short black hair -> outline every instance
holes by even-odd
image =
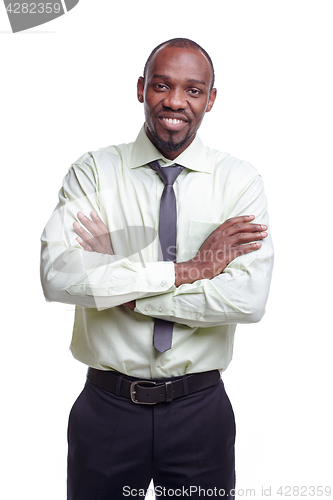
[[[212,83],[211,88],[213,88],[215,80],[215,75],[213,63],[211,58],[207,52],[198,44],[190,39],[184,38],[174,38],[167,41],[163,42],[153,49],[146,62],[144,68],[144,72],[143,77],[146,78],[147,70],[149,64],[156,52],[161,48],[165,46],[169,46],[182,48],[195,49],[201,51],[205,56],[207,58],[212,70]]]

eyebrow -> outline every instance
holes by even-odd
[[[171,78],[167,75],[155,74],[151,77],[154,78],[169,79]]]
[[[199,84],[206,85],[205,81],[192,78],[190,79],[188,79],[187,82],[191,83],[195,83]],[[170,79],[170,76],[166,75],[156,74],[154,74],[152,78],[157,78],[166,79],[166,80]]]
[[[205,81],[201,80],[193,79],[188,79],[187,81],[192,83],[196,83],[204,85],[206,85]]]

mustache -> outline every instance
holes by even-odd
[[[186,112],[182,111],[176,111],[169,108],[163,107],[163,108],[159,110],[156,114],[159,118],[169,118],[183,120],[187,122],[192,122],[192,118]]]

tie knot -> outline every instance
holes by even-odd
[[[184,167],[178,165],[174,165],[169,167],[165,167],[163,168],[160,166],[158,161],[154,161],[147,164],[154,170],[154,172],[155,170],[165,185],[173,185],[179,174],[180,174]]]

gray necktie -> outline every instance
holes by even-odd
[[[161,168],[157,160],[147,164],[158,173],[165,185],[161,198],[160,206],[159,225],[159,239],[162,252],[162,259],[159,255],[159,260],[170,261],[176,262],[177,215],[176,199],[173,187],[174,182],[183,169],[183,167],[176,165],[174,166]],[[158,351],[162,353],[171,348],[173,327],[173,322],[166,321],[155,317],[153,344]]]

